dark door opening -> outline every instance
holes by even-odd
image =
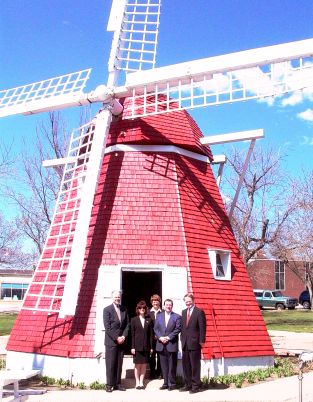
[[[153,294],[158,294],[162,298],[162,272],[156,271],[143,272],[129,271],[122,271],[122,304],[127,308],[130,319],[136,315],[136,306],[139,301],[144,300],[146,303],[149,309],[151,305],[150,303],[150,299]],[[130,354],[131,344],[131,336],[128,336],[126,350],[126,354]]]
[[[136,306],[139,301],[144,300],[150,309],[150,297],[154,294],[158,294],[162,298],[162,272],[158,271],[141,272],[131,271],[122,271],[122,304],[127,308],[130,319],[136,315]]]

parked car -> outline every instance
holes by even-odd
[[[255,289],[254,292],[257,301],[260,308],[274,308],[278,310],[283,310],[286,308],[290,309],[294,309],[298,303],[298,299],[293,297],[283,296],[281,291],[261,289]]]
[[[304,309],[309,309],[311,308],[311,304],[310,295],[308,290],[305,290],[300,294],[299,299],[299,304],[301,304],[302,305]]]

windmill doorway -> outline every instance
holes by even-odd
[[[162,271],[133,271],[123,270],[122,273],[122,304],[127,308],[130,318],[136,315],[135,309],[138,302],[143,300],[147,303],[148,309],[150,306],[150,297],[154,294],[158,294],[162,298]]]
[[[127,308],[130,319],[136,315],[136,306],[139,301],[144,300],[150,309],[150,297],[154,294],[158,294],[162,298],[162,271],[144,271],[122,270],[122,304]],[[129,335],[127,343],[126,354],[130,354],[131,344],[131,338]]]

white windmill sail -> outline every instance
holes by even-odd
[[[18,87],[0,91],[0,117],[16,114],[31,114],[36,112],[62,108],[79,105],[84,99],[83,91],[90,76],[91,69],[87,69],[76,72],[52,78]]]
[[[162,67],[147,71],[128,74],[125,88],[115,88],[115,96],[123,96],[131,94],[132,102],[128,110],[127,117],[132,118],[169,112],[174,110],[189,109],[262,98],[278,96],[313,86],[313,39],[306,40],[259,48],[203,59]]]
[[[114,0],[112,4],[107,30],[116,32],[116,36],[113,41],[113,46],[118,49],[114,57],[111,57],[109,61],[109,71],[117,70],[121,70],[127,73],[136,71],[140,71],[154,68],[156,61],[156,53],[160,15],[161,0]]]

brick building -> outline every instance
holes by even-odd
[[[300,294],[305,288],[305,281],[308,270],[313,270],[313,263],[309,263],[301,261],[292,262],[288,264],[279,260],[266,258],[264,255],[250,261],[247,266],[247,270],[251,280],[254,289],[262,289],[281,290],[284,295],[298,298]]]

